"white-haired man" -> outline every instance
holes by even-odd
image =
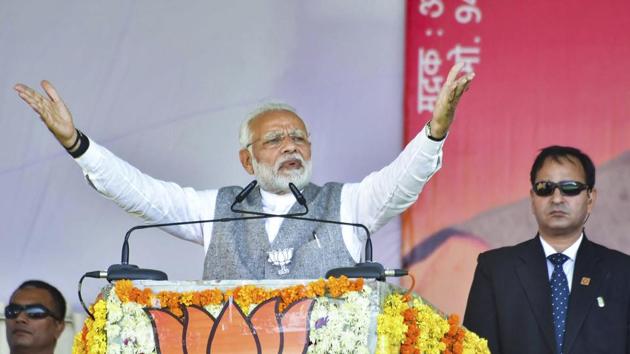
[[[409,207],[417,198],[423,186],[441,165],[442,143],[453,120],[456,105],[473,78],[472,73],[457,77],[463,65],[456,65],[451,70],[437,100],[432,119],[421,133],[412,140],[396,160],[383,169],[368,176],[359,183],[328,183],[321,187],[310,183],[311,171],[311,147],[307,128],[294,109],[286,105],[267,105],[256,111],[244,122],[240,132],[240,160],[245,170],[256,177],[258,185],[241,204],[242,209],[277,214],[301,211],[289,189],[289,182],[294,183],[303,193],[309,204],[309,217],[365,224],[373,232]],[[201,244],[205,247],[204,279],[320,278],[331,268],[353,265],[361,260],[364,237],[359,229],[327,224],[316,224],[280,218],[268,218],[226,223],[185,225],[167,228],[168,232],[180,238]],[[47,97],[22,84],[14,86],[19,96],[35,110],[49,129],[80,165],[89,182],[102,194],[112,199],[128,212],[139,215],[149,222],[173,222],[238,216],[229,209],[235,197],[242,189],[238,187],[226,187],[215,190],[196,190],[157,180],[145,175],[88,138],[75,127],[70,113],[53,86],[45,80],[42,85]],[[289,266],[268,261],[270,254],[289,249],[293,250]]]

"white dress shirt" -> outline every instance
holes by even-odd
[[[562,252],[560,252],[568,257],[568,258],[563,265],[563,270],[567,278],[569,291],[571,291],[572,287],[572,282],[577,252],[581,243],[583,239],[583,233],[573,244]],[[544,253],[546,258],[549,256],[558,252],[541,237],[539,238],[543,247]],[[548,276],[550,280],[554,269],[553,263],[547,258]]]

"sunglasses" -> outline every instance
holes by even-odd
[[[22,305],[12,303],[5,307],[4,315],[6,319],[16,319],[22,311],[25,313],[29,319],[41,319],[45,318],[49,316],[53,318],[58,321],[60,320],[53,312],[44,306],[40,304]]]
[[[570,181],[562,181],[558,182],[544,181],[535,182],[532,188],[533,192],[538,196],[542,197],[551,196],[554,192],[557,187],[560,191],[563,196],[576,196],[584,190],[588,190],[589,188],[586,184],[576,181]]]

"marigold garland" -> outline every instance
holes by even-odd
[[[471,354],[475,353],[490,354],[486,341],[459,325],[459,316],[451,315],[446,319],[418,298],[412,299],[399,294],[390,294],[385,300],[383,307],[383,313],[378,316],[377,331],[377,347],[377,353],[399,352],[404,353],[446,353],[450,354],[457,353]]]
[[[420,335],[420,331],[417,324],[418,311],[413,308],[409,308],[403,311],[403,316],[404,322],[408,329],[405,335],[405,339],[402,344],[400,349],[400,353],[405,354],[420,354],[420,350],[416,347],[416,343]]]
[[[393,294],[385,298],[383,306],[383,312],[377,316],[377,343],[376,354],[396,353],[400,351],[401,345],[405,339],[408,328],[404,322],[404,318],[402,314],[405,310],[409,308],[408,302],[403,299],[399,294]]]
[[[453,314],[448,317],[448,322],[450,327],[448,332],[447,332],[442,340],[442,342],[446,345],[445,354],[463,354],[463,344],[466,332],[459,324],[459,315]]]
[[[459,324],[460,320],[457,315],[451,315],[447,319],[417,298],[412,298],[397,294],[390,294],[385,300],[382,313],[377,317],[377,353],[385,353],[398,352],[408,354],[430,353],[465,354],[479,353],[490,354],[486,340],[467,330]],[[174,314],[181,317],[183,306],[218,306],[231,299],[236,302],[243,311],[247,313],[258,304],[275,297],[279,298],[279,310],[283,311],[292,304],[305,298],[315,298],[327,295],[334,298],[339,298],[350,292],[361,291],[364,285],[363,279],[351,280],[343,276],[339,278],[320,279],[305,285],[297,285],[271,290],[251,285],[246,285],[223,291],[217,289],[189,292],[160,291],[156,294],[150,289],[137,289],[130,280],[117,281],[113,289],[121,303],[134,303],[143,307],[158,307],[167,308]],[[107,305],[104,299],[100,298],[89,308],[94,317],[86,320],[83,329],[74,337],[73,354],[105,354],[107,350],[107,336],[105,329],[107,318]]]
[[[107,339],[105,331],[107,316],[107,312],[106,301],[100,298],[94,305],[90,306],[90,312],[93,314],[94,318],[88,317],[85,322],[81,332],[77,333],[74,338],[72,353],[75,354],[102,354],[106,353],[107,347]]]
[[[121,280],[116,282],[115,287],[116,294],[122,303],[135,302],[146,307],[157,306],[167,309],[178,317],[184,316],[181,307],[194,305],[201,306],[218,305],[232,298],[244,312],[249,312],[250,307],[261,303],[274,297],[280,297],[279,310],[283,311],[292,304],[306,298],[313,298],[324,296],[327,292],[331,297],[338,298],[349,292],[363,290],[364,279],[350,280],[345,275],[338,278],[329,277],[328,280],[320,279],[305,285],[295,285],[280,289],[269,290],[252,285],[246,285],[223,291],[215,289],[192,292],[180,292],[162,291],[154,294],[151,289],[146,288],[141,290],[133,286],[132,282],[128,280]]]

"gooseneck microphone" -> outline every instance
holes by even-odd
[[[308,207],[304,198],[297,188],[293,183],[289,183],[289,187],[291,191],[300,205],[304,206],[304,211],[296,213],[282,214],[276,214],[243,210],[236,208],[236,205],[241,203],[249,195],[256,185],[258,181],[254,180],[247,185],[237,196],[231,206],[230,210],[235,213],[239,213],[246,214],[255,215],[268,218],[273,217],[278,217],[291,218],[306,215],[309,211]]]
[[[289,183],[289,187],[292,193],[296,199],[298,203],[304,207],[307,211],[308,213],[308,208],[306,202],[306,201],[303,195],[299,190],[293,183]]]
[[[289,187],[297,202],[304,207],[305,211],[300,213],[282,214],[276,214],[266,213],[236,209],[235,206],[244,200],[246,195],[238,202],[235,200],[231,207],[232,212],[237,212],[264,217],[281,217],[289,219],[309,221],[311,222],[331,224],[351,226],[363,229],[367,237],[364,252],[365,258],[365,262],[359,263],[352,267],[333,268],[326,273],[326,277],[332,276],[337,277],[344,275],[350,278],[372,278],[383,281],[389,276],[402,276],[407,275],[407,271],[400,269],[389,270],[384,268],[381,264],[373,261],[373,248],[369,229],[363,224],[316,218],[304,217],[308,212],[308,207],[305,197],[293,183],[289,183]]]
[[[386,269],[379,263],[372,261],[373,251],[370,231],[365,225],[356,223],[348,223],[328,220],[309,218],[293,218],[316,222],[329,223],[359,227],[363,229],[367,236],[365,248],[365,262],[359,263],[352,267],[333,268],[328,271],[325,276],[327,278],[331,276],[336,277],[344,275],[350,278],[373,278],[384,282],[387,277],[399,277],[408,275],[408,271],[401,269]],[[299,204],[303,205],[308,210],[304,196],[293,183],[289,183],[289,186]]]
[[[139,268],[137,265],[129,264],[129,239],[132,232],[136,230],[161,227],[220,222],[229,222],[243,220],[267,218],[269,216],[259,215],[254,216],[238,217],[212,219],[202,220],[140,225],[130,228],[125,235],[121,255],[121,263],[112,265],[105,271],[93,271],[85,273],[80,279],[78,287],[78,294],[80,302],[87,314],[94,319],[93,315],[89,311],[82,299],[81,291],[83,279],[88,278],[106,278],[109,282],[123,279],[136,280],[168,280],[167,274],[158,270]],[[258,182],[254,180],[247,185],[235,198],[235,202],[241,202],[249,195]]]
[[[235,199],[234,204],[233,202],[232,207],[236,204],[241,203],[253,190],[257,184],[257,180],[254,180],[251,182],[239,192]]]
[[[129,239],[133,231],[144,229],[184,225],[223,222],[229,222],[254,219],[268,218],[268,216],[261,213],[254,216],[247,216],[188,221],[152,224],[137,225],[129,229],[125,235],[122,247],[121,256],[121,263],[112,265],[108,268],[107,272],[92,272],[86,273],[88,277],[106,278],[108,281],[112,281],[124,279],[137,280],[168,280],[167,274],[158,270],[139,268],[137,265],[129,264]],[[256,179],[247,185],[236,197],[232,207],[236,204],[242,202],[250,194],[257,184]]]

